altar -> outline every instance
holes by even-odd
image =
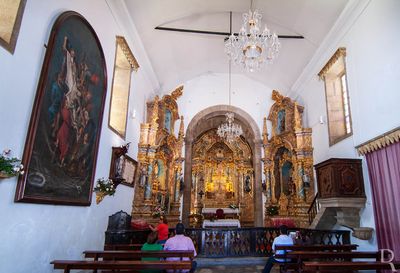
[[[204,219],[202,228],[216,228],[229,227],[240,228],[240,221],[237,219],[220,219],[218,220],[205,220]]]
[[[203,208],[202,211],[202,216],[203,214],[205,220],[212,220],[219,219],[217,220],[228,219],[239,219],[239,209],[237,208],[234,209],[230,208]],[[218,210],[220,214],[221,213],[222,214],[218,215]]]

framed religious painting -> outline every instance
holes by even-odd
[[[127,155],[126,154],[124,164],[122,170],[122,177],[123,179],[122,184],[132,187],[134,187],[134,185],[136,178],[137,174],[138,162]]]
[[[123,184],[129,186],[133,187],[135,182],[138,164],[136,161],[127,155],[129,144],[119,147],[112,147],[112,152],[110,168],[109,178],[112,179],[115,185]]]
[[[7,49],[12,55],[15,49],[24,11],[26,3],[26,0],[0,0],[0,45]]]
[[[26,172],[19,177],[15,199],[16,202],[24,202],[89,206],[91,202],[97,155],[102,122],[107,83],[107,75],[104,54],[97,36],[94,30],[86,19],[76,12],[68,11],[60,15],[56,20],[51,31],[39,81],[26,140],[22,162],[25,167]]]

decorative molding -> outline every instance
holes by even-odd
[[[323,79],[325,75],[328,71],[339,59],[339,58],[343,58],[346,57],[346,49],[345,47],[341,47],[337,49],[337,50],[318,74],[318,77],[319,75],[320,79]]]
[[[184,86],[182,85],[178,87],[171,93],[171,97],[176,101],[179,97],[181,97],[183,93],[183,90]]]
[[[364,155],[371,152],[375,151],[394,143],[399,142],[400,142],[400,127],[398,127],[394,129],[370,140],[359,145],[355,147],[360,155]]]
[[[127,42],[123,36],[116,36],[116,40],[118,44],[121,48],[129,63],[132,69],[136,72],[140,66],[139,65],[137,61],[129,47],[128,43]]]
[[[314,77],[316,72],[331,55],[338,46],[338,45],[343,38],[353,26],[360,16],[365,10],[371,1],[372,0],[350,0],[331,29],[326,36],[301,74],[290,89],[287,96],[296,99],[309,81]]]

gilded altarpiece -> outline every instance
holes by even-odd
[[[194,200],[191,205],[191,215],[197,215],[201,214],[204,208],[222,208],[237,207],[239,210],[239,217],[242,226],[246,226],[246,223],[254,223],[254,202],[253,198],[254,190],[254,180],[252,156],[252,150],[244,138],[239,138],[231,142],[223,141],[217,134],[217,129],[212,129],[202,134],[195,142],[193,146],[191,200]]]
[[[264,188],[267,199],[266,206],[265,225],[268,226],[272,224],[272,218],[286,218],[293,221],[297,227],[308,227],[308,216],[307,211],[314,197],[313,167],[312,128],[302,128],[302,117],[304,108],[289,98],[283,96],[278,92],[274,90],[271,98],[276,102],[272,105],[268,118],[272,124],[272,137],[269,139],[267,127],[266,118],[264,118],[263,136],[264,158],[264,169],[265,181]],[[279,207],[278,215],[270,215],[270,207]]]
[[[183,116],[179,117],[177,99],[183,94],[183,86],[180,86],[169,95],[164,95],[161,100],[157,95],[155,99],[147,103],[147,122],[141,124],[138,157],[140,173],[139,184],[135,192],[132,210],[132,219],[144,219],[149,223],[158,224],[158,217],[157,212],[160,208],[168,219],[170,226],[174,226],[179,220],[180,198],[183,192],[183,185],[182,163],[183,163],[182,150],[184,138],[184,129]],[[180,124],[178,136],[174,135],[175,123],[180,118]]]

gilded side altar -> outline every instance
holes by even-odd
[[[312,128],[302,128],[302,117],[304,108],[288,97],[282,96],[279,92],[274,90],[272,94],[272,98],[275,102],[272,106],[268,118],[272,124],[272,137],[269,138],[267,127],[267,118],[264,118],[263,134],[264,162],[264,169],[265,181],[263,187],[267,200],[266,205],[265,226],[270,225],[271,215],[268,215],[268,208],[275,205],[279,208],[277,217],[287,217],[293,219],[298,227],[308,227],[308,218],[307,211],[314,197],[313,164]]]
[[[158,218],[155,212],[160,208],[164,213],[172,227],[179,221],[180,198],[183,192],[183,187],[182,162],[183,164],[182,150],[184,138],[184,127],[183,116],[179,117],[177,100],[182,94],[184,86],[180,86],[169,95],[164,95],[161,100],[157,95],[152,101],[147,103],[147,122],[141,124],[138,157],[140,173],[139,185],[136,189],[132,209],[132,219],[143,219],[150,223],[158,223]],[[174,136],[174,130],[175,122],[180,118],[180,124],[178,136]]]

